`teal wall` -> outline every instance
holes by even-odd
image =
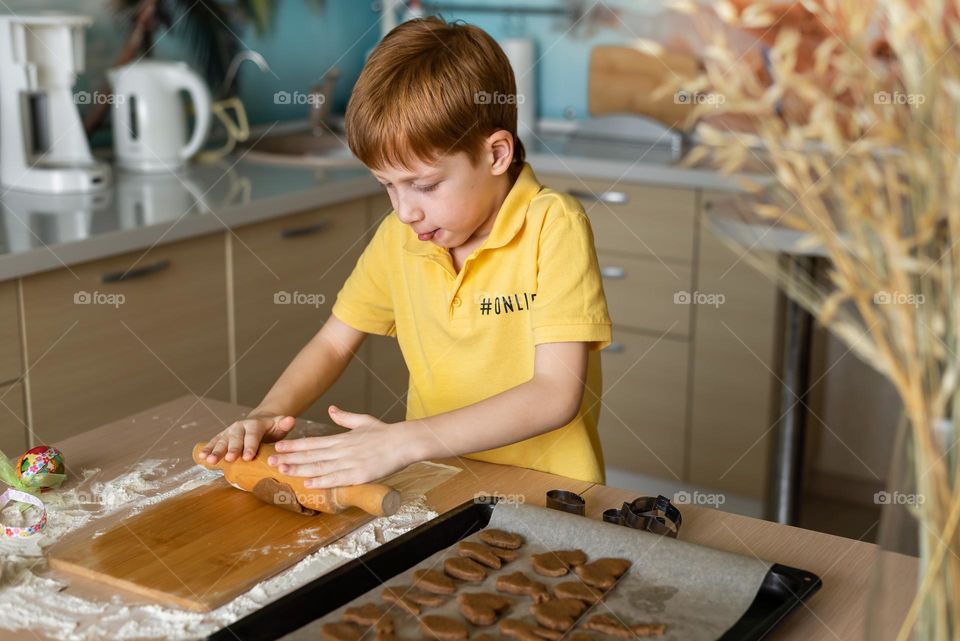
[[[251,62],[240,68],[241,96],[253,124],[306,117],[306,105],[275,104],[274,95],[277,91],[306,91],[332,66],[342,71],[332,105],[334,113],[342,113],[367,54],[379,39],[378,14],[371,9],[374,3],[366,0],[328,0],[321,11],[299,0],[280,0],[273,32],[258,38],[250,27],[237,32],[244,45],[263,54],[271,66],[272,73],[261,73]],[[623,17],[598,26],[586,20],[571,28],[570,20],[548,16],[509,17],[495,13],[474,13],[453,9],[442,14],[448,20],[461,19],[481,27],[497,39],[519,36],[535,39],[539,61],[535,70],[538,92],[538,112],[541,117],[585,118],[589,49],[598,44],[622,43],[633,37],[650,37],[643,15],[660,10],[658,0],[611,0],[603,5],[623,11]],[[91,15],[96,22],[87,33],[87,72],[79,79],[78,90],[99,87],[126,34],[117,26],[105,0],[6,0],[4,12],[24,13],[30,11],[55,9]],[[152,56],[191,60],[189,53],[174,34],[159,34]],[[445,0],[444,5],[483,4],[487,6],[517,6],[510,0]],[[562,6],[564,0],[521,0],[527,6]]]

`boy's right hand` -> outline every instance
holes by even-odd
[[[277,415],[262,415],[252,414],[246,418],[236,421],[211,439],[201,451],[201,456],[205,456],[207,464],[215,464],[222,458],[227,462],[234,462],[242,454],[243,460],[253,460],[261,442],[269,443],[283,439],[295,426],[296,420],[293,416]]]

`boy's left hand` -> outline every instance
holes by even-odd
[[[366,483],[374,481],[405,467],[412,462],[406,455],[409,436],[399,425],[390,425],[370,415],[351,413],[332,406],[327,410],[332,420],[350,431],[340,434],[279,441],[275,446],[278,454],[270,457],[268,463],[278,468],[281,473],[299,477],[309,477],[304,484],[309,488],[329,488]]]

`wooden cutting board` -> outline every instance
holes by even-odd
[[[122,588],[164,604],[201,612],[217,608],[243,593],[259,582],[276,574],[323,546],[338,539],[375,518],[355,507],[338,514],[301,515],[263,503],[247,492],[239,491],[221,480],[163,501],[94,538],[89,533],[63,540],[49,551],[48,561],[53,569]]]
[[[656,89],[672,78],[692,78],[698,74],[698,61],[691,56],[667,51],[655,56],[631,47],[611,46],[596,46],[591,51],[588,88],[588,110],[593,117],[611,114],[634,113],[655,119],[668,126],[681,130],[689,130],[695,124],[688,120],[694,106],[689,102],[676,101],[673,94],[658,97],[654,95]]]

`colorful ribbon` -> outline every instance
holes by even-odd
[[[46,509],[42,501],[34,495],[13,488],[9,488],[0,495],[0,511],[8,503],[12,501],[20,502],[24,506],[34,505],[40,509],[41,513],[40,517],[38,521],[26,527],[7,526],[0,523],[0,530],[5,536],[13,538],[22,537],[28,537],[37,534],[45,527],[47,520],[47,514]]]
[[[66,478],[66,474],[50,473],[44,473],[30,476],[25,479],[21,477],[15,467],[5,455],[0,450],[0,482],[16,490],[38,496],[44,488],[52,488],[61,486]],[[21,502],[20,511],[27,509],[28,505]]]

